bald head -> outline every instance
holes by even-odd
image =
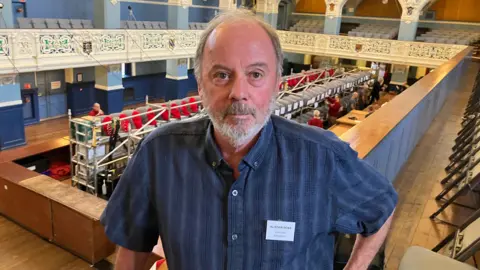
[[[282,70],[283,54],[278,36],[273,28],[262,20],[249,11],[243,10],[236,10],[222,13],[209,22],[207,29],[202,32],[197,49],[195,57],[195,74],[197,81],[201,81],[202,65],[204,54],[207,52],[206,47],[213,49],[219,38],[230,38],[230,41],[235,40],[241,40],[245,37],[254,38],[255,40],[263,42],[261,47],[265,49],[267,48],[272,49],[276,60],[276,70],[279,76],[281,76]]]

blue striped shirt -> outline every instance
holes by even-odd
[[[240,177],[235,180],[232,169],[224,160],[213,138],[212,125],[207,117],[192,121],[172,123],[160,127],[143,140],[129,163],[102,216],[107,236],[115,243],[131,250],[149,253],[161,235],[169,269],[176,270],[205,269],[256,269],[274,270],[279,269],[333,269],[334,232],[368,235],[375,233],[392,213],[397,201],[397,195],[390,182],[357,156],[356,152],[330,132],[296,123],[273,115],[269,122],[262,130],[258,140],[239,165]],[[294,241],[266,240],[267,221],[295,222]]]

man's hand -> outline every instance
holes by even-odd
[[[392,213],[378,232],[368,237],[364,237],[360,235],[357,236],[353,249],[351,256],[344,270],[367,270],[371,262],[379,250],[383,243],[389,230],[394,211]]]

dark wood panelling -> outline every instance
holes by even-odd
[[[54,235],[54,242],[61,246],[62,246],[93,264],[103,259],[115,251],[115,246],[107,240],[103,232],[103,227],[100,225],[98,220],[94,220],[67,207],[56,202],[52,201],[52,208]]]
[[[48,199],[36,193],[17,185],[17,184],[6,180],[0,177],[0,211],[3,215],[7,216],[20,224],[47,239],[52,239],[53,235],[51,223],[51,213],[50,204]]]

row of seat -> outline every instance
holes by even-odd
[[[93,29],[94,27],[92,20],[68,19],[61,19],[39,18],[23,18],[19,17],[17,20],[19,28],[26,29],[33,29],[31,28],[40,29]]]
[[[121,21],[121,28],[124,29],[167,29],[167,23],[163,21]]]
[[[116,119],[120,119],[120,132],[129,132],[130,129],[138,129],[150,122],[149,124],[152,128],[158,126],[159,124],[174,120],[179,120],[193,116],[200,112],[200,107],[197,102],[201,99],[197,96],[195,96],[160,104],[158,105],[166,109],[165,111],[160,114],[160,118],[154,117],[159,113],[155,111],[159,109],[153,106],[144,106],[134,109],[125,110],[121,112],[103,116],[100,119],[102,123],[106,123]],[[112,126],[107,124],[102,126],[102,134],[108,136],[112,136]]]
[[[458,44],[465,45],[469,45],[474,43],[480,40],[480,34],[476,31],[464,30],[440,29],[436,29],[422,34],[415,39],[418,41],[433,43]]]
[[[355,86],[361,84],[370,79],[371,74],[367,71],[364,71],[356,73],[350,74],[343,78],[331,81],[324,84],[314,86],[295,93],[289,93],[288,95],[284,95],[279,99],[277,100],[276,105],[275,114],[289,118],[291,118],[291,114],[304,107],[312,105],[317,108],[318,103],[329,97],[331,97],[339,93],[350,90]]]
[[[361,25],[348,32],[348,36],[364,37],[369,38],[389,39],[393,39],[398,35],[399,29],[398,27],[386,25],[364,24]]]
[[[204,23],[192,22],[193,23],[189,23],[189,29],[192,30],[202,30],[206,29],[206,28],[208,25],[208,23]]]
[[[425,269],[446,270],[473,270],[478,269],[464,262],[476,254],[480,249],[480,210],[477,200],[465,201],[464,198],[475,198],[480,181],[480,159],[478,155],[480,148],[480,71],[477,76],[477,80],[465,111],[461,129],[457,134],[452,154],[449,158],[451,163],[445,168],[447,175],[440,183],[445,187],[434,199],[440,204],[438,210],[431,214],[430,219],[452,225],[453,220],[443,220],[439,218],[448,218],[453,215],[443,215],[444,210],[453,205],[472,209],[472,214],[460,224],[454,224],[454,231],[441,241],[431,250],[416,246],[409,248],[402,258],[399,268],[401,270],[421,270]]]
[[[323,33],[324,31],[324,21],[316,20],[300,20],[296,22],[288,29],[291,31],[301,32],[316,33]]]

